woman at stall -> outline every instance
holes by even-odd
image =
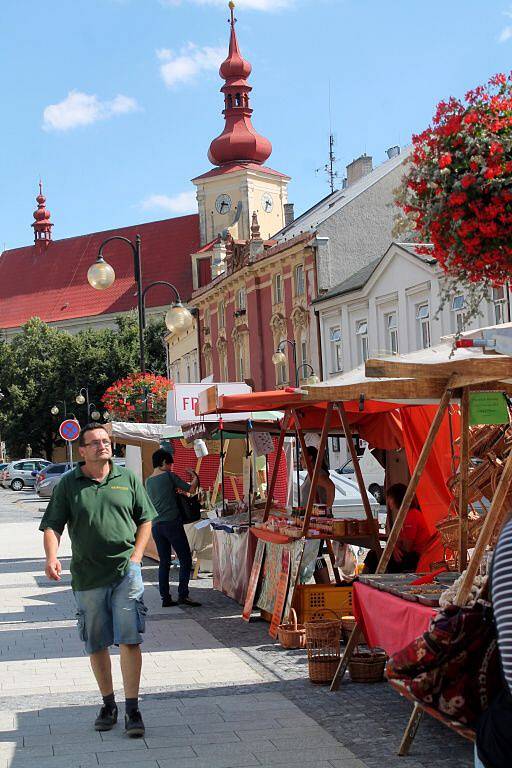
[[[477,730],[475,757],[475,768],[509,768],[512,764],[512,517],[502,529],[496,548],[491,570],[491,578],[490,591],[497,633],[503,677],[502,689],[481,717]]]
[[[387,573],[416,572],[421,555],[431,546],[434,537],[430,531],[427,525],[416,498],[414,496],[407,514],[387,569]],[[405,496],[407,488],[404,484],[398,483],[391,486],[386,492],[386,501],[388,512],[388,528],[391,528]],[[365,572],[374,573],[378,564],[376,552],[370,551],[365,560]]]
[[[335,486],[329,474],[329,469],[324,456],[319,474],[315,498],[315,503],[324,505],[329,508],[333,507],[335,496]],[[311,481],[308,473],[300,489],[300,495],[303,505],[305,505],[309,496]],[[306,449],[314,468],[318,454],[317,448],[309,445]],[[302,458],[302,468],[307,471],[307,466],[304,455]]]

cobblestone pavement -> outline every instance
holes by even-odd
[[[156,588],[157,568],[149,561],[145,563],[146,601],[150,610],[144,652],[141,707],[148,727],[145,740],[127,740],[120,724],[112,732],[100,734],[90,728],[100,701],[85,654],[76,634],[68,571],[59,584],[49,584],[44,575],[39,531],[40,503],[30,492],[18,494],[0,489],[0,517],[2,545],[0,568],[0,768],[70,768],[125,765],[131,768],[193,768],[234,768],[245,766],[274,766],[300,768],[468,768],[472,765],[470,745],[429,718],[425,717],[408,758],[397,758],[396,749],[411,708],[384,684],[368,686],[345,683],[336,695],[308,682],[305,652],[283,650],[268,637],[268,625],[260,621],[242,622],[239,606],[212,589],[211,579],[202,577],[192,584],[192,596],[203,603],[202,609],[161,609]],[[65,570],[69,564],[69,543],[64,536],[61,550]],[[114,652],[114,680],[120,685],[118,657]]]

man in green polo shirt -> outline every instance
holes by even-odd
[[[99,731],[110,730],[117,722],[118,712],[114,697],[109,647],[114,644],[120,646],[120,658],[126,702],[125,729],[129,737],[142,737],[145,731],[138,705],[138,699],[142,660],[140,645],[145,627],[146,608],[143,601],[144,589],[141,570],[142,557],[151,532],[151,522],[157,514],[140,481],[132,472],[113,463],[110,437],[104,427],[90,423],[82,429],[78,444],[82,460],[75,469],[65,474],[55,489],[40,526],[43,532],[46,557],[45,573],[50,580],[60,581],[62,568],[57,556],[61,536],[67,524],[72,547],[71,571],[73,592],[77,606],[78,631],[91,660],[91,666],[104,701],[94,727]]]

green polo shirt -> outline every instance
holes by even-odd
[[[67,524],[72,547],[71,573],[73,590],[80,591],[111,585],[124,576],[134,548],[136,530],[138,526],[155,518],[156,512],[141,483],[133,472],[112,463],[110,473],[101,483],[93,480],[82,473],[83,461],[74,470],[65,474],[55,488],[39,528],[42,532],[49,527],[60,535]]]
[[[157,512],[157,517],[153,520],[153,524],[161,522],[174,522],[180,519],[180,512],[177,499],[176,488],[188,492],[190,491],[191,486],[174,473],[166,471],[160,474],[149,476],[146,481],[146,490]]]

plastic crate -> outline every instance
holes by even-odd
[[[352,615],[352,586],[345,586],[314,584],[310,585],[298,585],[295,590],[293,605],[296,611],[300,623],[321,618],[333,619],[335,614],[341,620],[342,615]]]

